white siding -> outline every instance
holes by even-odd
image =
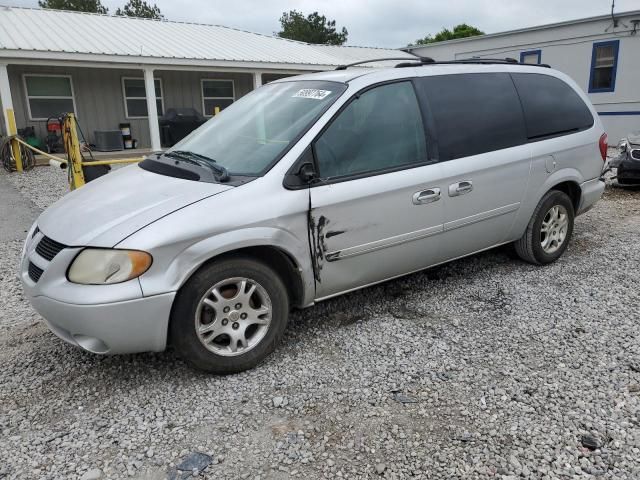
[[[94,142],[94,130],[111,130],[118,129],[119,123],[130,123],[133,137],[138,140],[139,147],[146,148],[150,146],[149,127],[147,118],[128,119],[125,115],[122,77],[142,77],[142,72],[138,70],[59,67],[25,66],[10,65],[8,69],[17,124],[19,129],[25,126],[35,126],[36,135],[42,139],[46,136],[46,122],[29,120],[23,81],[23,74],[37,74],[70,75],[73,81],[77,117],[84,134],[89,142]],[[237,99],[252,90],[252,78],[250,74],[207,71],[198,72],[172,71],[156,71],[154,76],[162,80],[165,111],[169,108],[184,107],[192,107],[201,112],[202,106],[201,79],[208,78],[233,80]]]

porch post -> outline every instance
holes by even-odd
[[[2,105],[2,108],[4,120],[5,134],[8,135],[16,132],[9,132],[10,121],[7,110],[13,110],[13,106],[8,73],[6,64],[0,64],[0,101]]]
[[[157,110],[154,77],[154,70],[150,67],[144,67],[144,74],[146,97],[148,113],[148,118],[151,143],[151,149],[154,151],[161,151],[161,145]]]
[[[254,90],[262,86],[262,73],[260,72],[254,72],[253,75],[253,88]]]

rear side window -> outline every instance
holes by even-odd
[[[315,156],[322,178],[341,177],[366,174],[372,172],[406,167],[426,161],[426,140],[421,114],[412,84],[407,81],[375,87],[356,96],[339,114],[317,140],[315,144]]]
[[[417,80],[425,109],[433,119],[438,143],[440,161],[451,160],[520,145],[526,143],[525,127],[521,106],[513,83],[508,73],[481,73],[477,74],[462,74],[422,77]]]
[[[512,76],[521,100],[524,111],[528,139],[534,140],[552,136],[567,134],[590,128],[594,122],[591,112],[577,93],[563,81],[552,76],[536,74],[513,73]]]

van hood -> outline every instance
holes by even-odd
[[[220,193],[233,187],[228,185],[187,180],[161,175],[144,170],[135,164],[112,172],[66,195],[43,212],[37,221],[39,229],[47,236],[58,242],[71,246],[81,246],[112,247],[131,234],[157,220],[190,204]]]

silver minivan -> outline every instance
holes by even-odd
[[[557,260],[567,248],[576,217],[598,201],[605,187],[601,177],[607,144],[597,113],[579,87],[565,75],[547,67],[477,60],[466,62],[404,63],[395,68],[351,68],[288,78],[265,85],[236,102],[169,150],[100,178],[62,198],[41,215],[28,234],[22,257],[21,276],[27,296],[55,335],[87,351],[105,355],[162,350],[172,343],[179,355],[198,368],[217,373],[238,372],[255,366],[274,350],[283,336],[290,309],[308,307],[319,301],[511,242],[521,258],[539,266]]]

